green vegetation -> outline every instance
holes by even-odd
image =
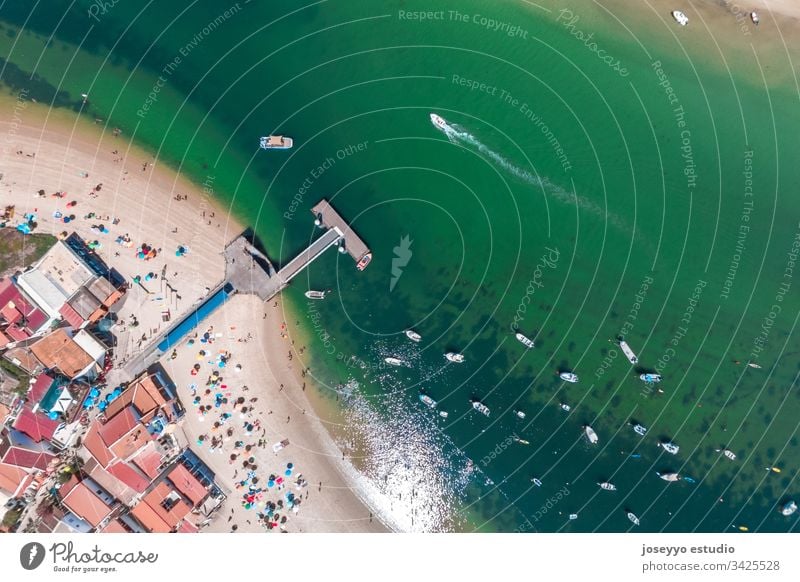
[[[19,381],[19,386],[14,390],[21,395],[24,395],[28,390],[30,381],[30,377],[27,373],[4,358],[0,358],[0,369],[8,375]]]
[[[25,235],[13,228],[2,228],[0,232],[0,276],[4,276],[31,265],[44,255],[56,243],[56,238],[48,234],[37,234]]]
[[[4,517],[3,516],[2,525],[7,528],[13,527],[21,517],[21,510],[8,510]]]

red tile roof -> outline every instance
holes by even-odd
[[[139,424],[138,420],[131,407],[127,407],[122,411],[114,416],[99,428],[99,433],[106,445],[110,446],[121,439]]]
[[[12,339],[17,342],[26,340],[32,335],[24,329],[20,328],[16,325],[12,325],[8,327],[7,326],[6,331],[7,335]]]
[[[93,527],[97,527],[111,512],[112,508],[107,504],[82,481],[70,488],[66,495],[62,494],[62,499],[63,505],[69,509],[72,513],[90,523]],[[78,479],[74,475],[72,479]]]
[[[131,510],[132,514],[148,532],[155,533],[170,533],[172,529],[155,511],[147,502],[143,501]]]
[[[56,457],[49,453],[32,451],[23,448],[11,446],[2,458],[2,462],[8,464],[29,469],[45,470],[50,461]]]
[[[147,488],[150,482],[148,479],[137,470],[125,462],[118,462],[107,469],[111,474],[125,484],[139,493],[143,493]]]
[[[60,309],[59,312],[67,322],[73,327],[77,329],[84,323],[84,319],[69,303],[65,303]]]
[[[178,533],[198,533],[198,527],[193,523],[185,519],[181,523],[178,529]]]
[[[188,470],[183,464],[178,463],[168,475],[168,477],[178,491],[191,500],[195,507],[201,503],[209,493],[206,489]]]
[[[152,441],[140,450],[138,455],[133,458],[132,462],[148,476],[152,479],[155,479],[160,473],[159,469],[163,460],[161,454],[155,450],[155,445]]]
[[[51,386],[54,379],[45,373],[41,373],[36,379],[27,396],[29,402],[34,403],[40,402]]]
[[[0,348],[4,348],[7,344],[11,342],[11,339],[9,338],[4,334],[0,330]]]
[[[114,460],[114,455],[108,448],[103,441],[99,431],[100,426],[98,421],[94,420],[90,426],[83,440],[83,445],[103,468]]]
[[[35,413],[27,406],[24,406],[14,422],[13,428],[25,434],[38,443],[44,440],[50,441],[61,422],[50,419],[43,414]]]
[[[127,529],[122,525],[118,519],[114,519],[107,524],[101,531],[101,533],[129,533]]]
[[[18,493],[21,484],[28,474],[27,471],[15,466],[9,465],[4,463],[0,463],[0,490],[3,490],[7,492],[12,496]]]
[[[191,510],[189,506],[179,495],[175,501],[170,501],[170,497],[175,493],[172,488],[168,486],[166,482],[162,481],[141,500],[151,507],[156,514],[167,524],[172,528],[176,527],[179,523]],[[171,504],[168,510],[164,506],[165,501]]]

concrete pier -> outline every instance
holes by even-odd
[[[361,271],[367,264],[363,262],[368,255],[371,259],[371,254],[370,250],[360,237],[353,231],[349,225],[339,214],[326,199],[323,199],[311,209],[315,217],[315,221],[320,227],[336,231],[340,234],[345,249],[358,264]],[[370,260],[366,258],[366,263]]]

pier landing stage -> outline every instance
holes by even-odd
[[[338,233],[341,240],[341,244],[345,250],[356,262],[359,270],[363,270],[371,259],[371,254],[370,250],[360,237],[355,233],[349,225],[338,213],[326,199],[323,199],[311,209],[315,217],[315,223],[322,228],[329,229]]]

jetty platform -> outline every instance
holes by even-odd
[[[310,210],[315,216],[315,224],[321,227],[335,231],[341,236],[343,246],[346,252],[355,260],[357,264],[361,262],[364,257],[371,254],[370,250],[360,237],[354,232],[350,226],[339,214],[326,199],[323,199]]]

